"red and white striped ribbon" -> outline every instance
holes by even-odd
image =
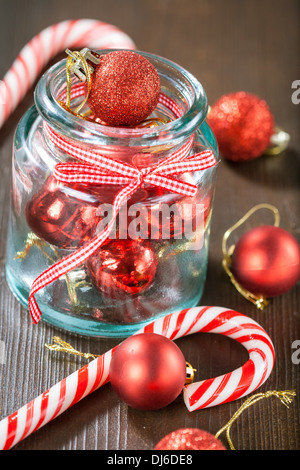
[[[41,318],[42,313],[35,298],[37,292],[86,261],[90,256],[98,250],[110,234],[117,216],[123,203],[145,183],[185,196],[195,196],[198,186],[172,178],[172,175],[176,175],[190,171],[200,171],[215,166],[217,162],[212,151],[208,150],[191,156],[184,160],[190,151],[193,141],[191,136],[184,145],[156,166],[139,169],[120,161],[112,159],[101,154],[101,151],[94,150],[92,151],[70,142],[45,124],[44,128],[49,139],[62,151],[82,162],[58,163],[55,168],[54,176],[59,180],[65,183],[114,184],[127,184],[118,193],[114,200],[112,210],[112,217],[109,223],[103,231],[99,233],[83,246],[50,267],[35,279],[31,287],[28,303],[30,313],[34,323],[38,323]]]
[[[262,385],[268,378],[274,366],[275,354],[272,342],[265,330],[254,320],[236,311],[220,307],[205,306],[188,309],[176,312],[160,318],[136,332],[135,334],[151,332],[160,334],[172,340],[195,333],[201,332],[221,334],[234,339],[244,346],[249,354],[249,359],[243,366],[231,372],[221,376],[186,385],[183,391],[184,401],[189,411],[197,410],[218,405],[238,399],[251,393]],[[28,436],[58,416],[85,397],[109,381],[109,373],[111,358],[118,345],[104,354],[62,380],[21,408],[7,417],[0,421],[0,450],[9,449]]]
[[[34,37],[25,45],[0,83],[0,128],[17,106],[31,87],[47,63],[59,53],[68,48],[74,49],[88,47],[91,49],[136,49],[134,42],[130,37],[118,28],[107,23],[91,19],[78,19],[64,21],[47,27]]]
[[[109,234],[122,203],[132,195],[143,182],[152,184],[180,194],[190,195],[195,190],[192,186],[170,178],[170,174],[177,175],[186,171],[196,171],[204,168],[206,164],[215,164],[213,156],[208,154],[189,159],[185,162],[179,163],[175,171],[173,163],[182,159],[179,154],[173,155],[163,166],[159,164],[156,169],[144,169],[140,171],[128,166],[125,171],[124,165],[97,154],[97,152],[90,153],[79,148],[75,148],[47,127],[48,135],[57,146],[70,155],[84,162],[94,166],[94,175],[91,167],[78,167],[82,181],[94,183],[100,180],[106,184],[126,184],[114,201],[112,221],[103,233],[98,235],[80,250],[73,253],[51,267],[34,281],[29,298],[29,309],[34,322],[38,322],[41,316],[40,310],[34,296],[36,292],[83,262],[100,247]],[[135,44],[129,36],[115,26],[97,20],[85,19],[63,21],[48,27],[35,36],[21,51],[9,70],[0,83],[0,128],[16,107],[37,78],[48,61],[67,48],[73,49],[87,47],[94,49],[110,49],[114,48],[135,49]],[[74,182],[76,178],[72,169],[68,165],[56,167],[56,176],[65,182]],[[181,111],[178,105],[165,95],[161,95],[160,102],[171,110],[175,117],[179,117]],[[85,93],[83,84],[77,84],[72,91],[72,99]],[[187,155],[187,150],[184,146],[180,151],[183,156]],[[110,175],[102,175],[103,171],[109,171]]]

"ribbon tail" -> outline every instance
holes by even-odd
[[[32,285],[29,296],[28,305],[29,311],[33,321],[36,325],[40,321],[42,314],[34,295],[40,290],[78,266],[84,262],[101,247],[104,242],[109,236],[111,232],[117,216],[122,205],[138,188],[142,184],[137,181],[121,189],[116,196],[113,205],[112,217],[109,223],[105,229],[86,244],[85,245],[56,263],[50,267],[39,276],[35,280]]]
[[[42,313],[35,298],[35,294],[42,289],[81,264],[99,249],[111,232],[114,221],[116,217],[113,217],[106,229],[91,240],[88,243],[78,250],[57,262],[45,271],[33,282],[29,296],[28,305],[31,316],[34,323],[38,323],[41,318]]]

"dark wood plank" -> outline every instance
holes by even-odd
[[[230,307],[254,318],[268,331],[275,345],[276,361],[274,371],[261,391],[295,389],[299,395],[299,365],[292,363],[292,342],[300,338],[299,326],[300,308],[299,283],[288,293],[273,300],[264,312],[259,312],[236,292],[229,282],[221,266],[222,255],[221,244],[223,233],[251,207],[260,202],[268,202],[277,206],[281,214],[281,225],[300,240],[299,214],[300,136],[300,108],[291,101],[291,83],[299,78],[300,36],[299,19],[300,5],[298,0],[226,0],[190,0],[186,2],[179,0],[115,0],[111,2],[92,0],[86,3],[78,0],[62,2],[57,0],[39,1],[0,0],[0,77],[4,74],[23,45],[43,28],[64,19],[89,17],[115,24],[131,36],[139,49],[159,54],[177,62],[195,74],[205,87],[210,104],[222,94],[238,90],[249,90],[267,100],[279,125],[291,134],[290,148],[278,157],[261,157],[255,161],[236,165],[223,161],[219,171],[212,224],[209,265],[205,290],[201,303]],[[244,400],[188,414],[180,398],[163,410],[146,413],[130,409],[118,400],[108,384],[16,446],[16,450],[128,449],[152,449],[158,440],[167,433],[181,427],[198,427],[214,433],[228,420]],[[28,314],[13,297],[6,284],[4,270],[7,220],[9,208],[11,148],[14,130],[19,119],[32,102],[31,91],[0,131],[1,182],[0,187],[0,225],[1,293],[0,338],[5,344],[5,364],[0,364],[0,418],[5,417],[84,364],[83,359],[50,353],[43,347],[58,331],[46,324],[32,325]],[[288,410],[275,399],[267,399],[247,410],[232,428],[232,438],[238,449],[271,449],[298,450],[300,446],[299,428],[300,424],[299,407],[297,399]],[[204,375],[213,376],[237,367],[245,361],[245,350],[232,341],[210,335],[200,334],[177,341],[186,357]],[[81,338],[64,332],[63,338],[81,350],[102,353],[116,344],[114,340]],[[261,220],[258,215],[253,224]]]

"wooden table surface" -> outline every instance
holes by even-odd
[[[300,339],[300,282],[288,293],[273,299],[264,311],[259,311],[233,288],[221,266],[222,256],[221,243],[224,232],[254,205],[264,202],[274,204],[281,213],[281,226],[300,240],[300,106],[292,102],[292,82],[300,78],[300,0],[110,0],[63,1],[57,0],[0,0],[0,77],[4,75],[19,51],[28,40],[46,26],[70,18],[93,18],[113,24],[124,30],[135,42],[139,49],[164,56],[180,64],[194,74],[205,87],[210,105],[223,94],[239,90],[252,92],[268,101],[277,123],[291,135],[290,147],[280,155],[271,157],[263,156],[251,162],[235,164],[223,160],[219,168],[211,233],[210,252],[207,280],[201,304],[229,307],[250,316],[261,324],[272,338],[276,351],[276,362],[270,377],[259,391],[295,389],[299,396],[299,365],[292,362],[293,342]],[[27,311],[19,305],[7,286],[4,273],[6,234],[9,206],[12,139],[17,122],[33,101],[32,89],[0,131],[1,181],[0,186],[1,256],[0,333],[4,354],[0,366],[0,418],[4,418],[86,363],[83,358],[48,352],[43,346],[57,334],[81,351],[90,351],[99,354],[118,344],[118,340],[81,338],[44,324],[33,325]],[[245,399],[212,408],[189,413],[180,398],[163,410],[144,412],[129,408],[118,399],[108,383],[16,446],[14,450],[151,450],[164,435],[178,428],[196,427],[215,433],[226,423]],[[232,428],[231,435],[236,448],[240,450],[300,450],[299,424],[299,397],[292,404],[288,409],[275,398],[265,399],[245,411]],[[213,377],[234,369],[244,363],[248,356],[243,347],[225,337],[203,333],[180,339],[177,343],[185,355],[202,376]],[[250,224],[272,223],[272,217],[264,211],[253,218]]]

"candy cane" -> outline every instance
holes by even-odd
[[[139,330],[135,334],[151,332],[163,335],[172,340],[198,332],[217,333],[234,339],[243,345],[249,353],[249,360],[241,367],[230,373],[214,378],[186,385],[183,391],[184,401],[189,411],[213,406],[235,400],[252,392],[262,385],[268,378],[274,366],[275,355],[273,344],[264,329],[252,319],[238,312],[219,307],[196,307],[179,311],[158,319]],[[88,395],[109,381],[109,369],[112,356],[118,346],[116,346],[58,383],[23,407],[0,422],[0,449],[4,450],[12,447],[20,441],[49,422]]]
[[[134,43],[129,36],[116,27],[101,21],[89,19],[79,19],[77,20],[68,20],[55,24],[44,29],[25,45],[0,83],[0,128],[18,105],[39,75],[46,64],[59,53],[63,51],[67,48],[79,48],[88,47],[92,49],[114,49],[112,48],[132,49],[136,48]]]

